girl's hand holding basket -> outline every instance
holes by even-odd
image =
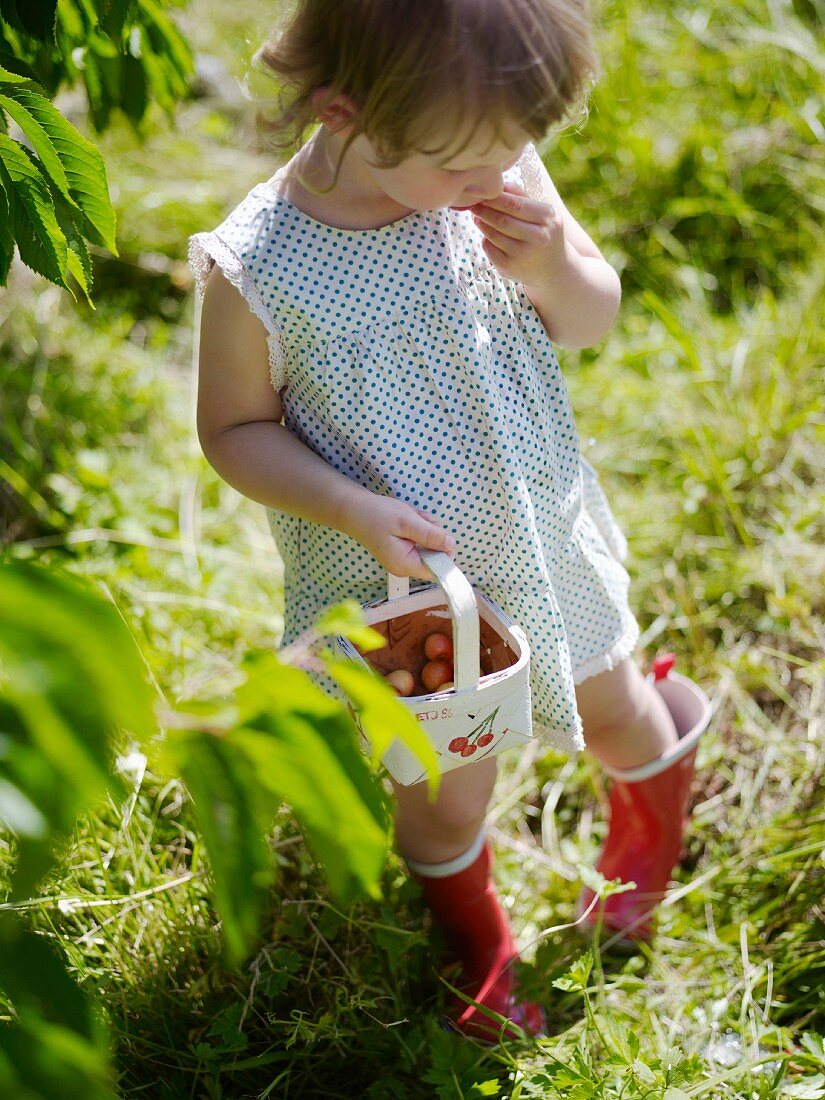
[[[423,564],[415,544],[425,548],[443,552],[453,557],[455,549],[455,540],[448,534],[434,517],[399,500],[374,493],[361,493],[349,509],[343,529],[370,551],[385,570],[394,576],[433,581],[432,571]]]

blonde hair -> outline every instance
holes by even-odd
[[[575,106],[581,107],[598,68],[591,39],[587,0],[296,0],[279,35],[262,46],[255,57],[280,83],[277,113],[269,126],[277,149],[299,147],[308,128],[317,122],[318,105],[311,98],[321,87],[328,92],[324,105],[342,92],[354,102],[357,113],[335,170],[336,179],[344,153],[357,136],[365,134],[385,167],[394,167],[413,152],[461,152],[483,124],[497,131],[505,120],[519,125],[537,141]],[[436,123],[452,136],[435,148],[424,146]],[[455,135],[464,135],[464,142],[455,148]]]

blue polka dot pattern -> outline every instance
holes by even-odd
[[[632,652],[639,630],[627,604],[628,577],[621,563],[626,548],[591,467],[582,458],[568,395],[552,344],[523,287],[499,275],[481,249],[481,236],[467,211],[423,210],[377,230],[342,230],[314,221],[264,183],[254,188],[217,230],[192,237],[190,257],[201,287],[212,262],[217,262],[267,328],[273,386],[283,394],[285,426],[337,470],[378,494],[396,497],[437,517],[457,540],[455,563],[526,631],[532,650],[531,684],[536,732],[552,745],[570,751],[584,747],[573,683],[613,667]],[[349,596],[362,604],[386,594],[387,575],[370,553],[351,536],[272,510],[269,519],[285,568],[284,646],[311,629],[322,609]],[[521,161],[507,176],[531,191]],[[340,697],[340,690],[322,674],[314,674],[326,689]]]

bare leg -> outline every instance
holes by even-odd
[[[401,786],[390,777],[396,796],[395,824],[398,847],[403,855],[420,862],[433,863],[447,861],[466,851],[477,836],[483,824],[497,775],[497,762],[494,757],[480,762],[462,766],[443,775],[436,802],[429,802],[429,789],[426,781],[410,786]]]
[[[679,741],[670,713],[659,695],[646,680],[632,659],[628,658],[610,671],[589,678],[576,686],[577,705],[583,723],[586,748],[603,763],[616,768],[636,767],[655,759]]]

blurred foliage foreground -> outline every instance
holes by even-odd
[[[363,894],[378,898],[390,817],[385,797],[371,775],[345,707],[318,690],[303,671],[280,663],[272,653],[248,657],[241,669],[241,683],[231,695],[166,715],[167,735],[156,739],[150,686],[135,643],[112,605],[66,574],[22,563],[0,564],[0,821],[16,837],[10,900],[0,911],[0,983],[12,1000],[15,1026],[0,1029],[0,1083],[4,1095],[20,1097],[111,1097],[107,1053],[100,1022],[52,949],[29,929],[20,912],[32,907],[31,892],[54,865],[56,842],[70,835],[80,814],[90,811],[105,797],[114,811],[127,804],[127,778],[147,768],[143,747],[158,758],[158,772],[181,777],[196,806],[197,828],[209,852],[214,900],[221,922],[226,962],[237,967],[258,944],[265,903],[276,865],[267,834],[284,799],[293,809],[339,903],[346,904]],[[364,670],[330,657],[326,665],[361,711],[373,747],[372,766],[399,731],[413,750],[419,750],[435,778],[435,757],[418,724],[395,703],[392,690]],[[383,645],[383,638],[361,625],[355,604],[353,617],[338,609],[328,617],[325,629],[344,632],[367,649]],[[112,773],[112,734],[120,729],[132,736]],[[194,864],[176,885],[197,874]]]
[[[623,275],[622,318],[602,349],[563,356],[581,432],[631,540],[633,595],[646,646],[677,648],[682,667],[714,691],[718,720],[701,747],[691,827],[654,948],[629,957],[583,947],[572,928],[577,887],[604,839],[604,779],[589,757],[566,761],[540,749],[503,763],[491,818],[501,891],[523,948],[525,987],[548,1007],[552,1036],[538,1043],[486,1051],[438,1030],[437,932],[425,933],[419,895],[388,846],[389,803],[344,714],[274,655],[281,627],[279,566],[262,511],[221,484],[200,457],[191,428],[191,296],[183,262],[188,234],[209,225],[271,170],[233,89],[270,17],[256,5],[198,0],[179,20],[197,55],[200,93],[169,126],[163,99],[92,105],[92,123],[116,122],[97,142],[110,173],[120,256],[88,245],[96,313],[16,264],[0,307],[0,677],[0,884],[0,986],[9,1000],[0,1029],[0,1094],[12,1096],[293,1097],[596,1097],[825,1098],[825,966],[822,715],[825,711],[822,330],[822,8],[809,0],[650,6],[609,3],[600,11],[604,73],[583,132],[555,136],[545,159],[566,201]],[[112,48],[95,36],[83,81],[114,70],[138,40],[131,32]],[[377,742],[402,728],[390,698],[371,700]],[[326,629],[358,630],[345,613]],[[111,97],[131,80],[103,80]]]

